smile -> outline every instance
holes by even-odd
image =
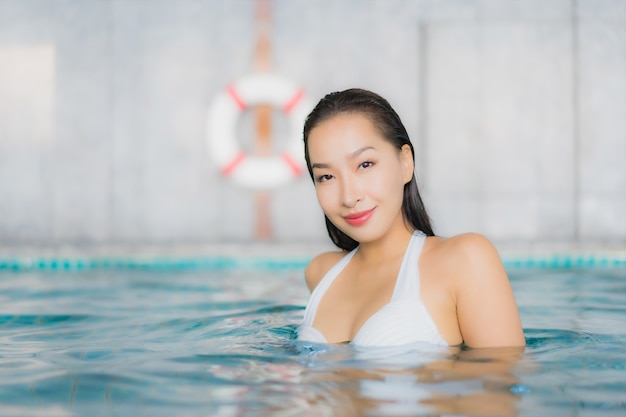
[[[366,223],[371,217],[375,209],[375,208],[369,210],[350,214],[344,217],[347,223],[353,226],[360,226]]]

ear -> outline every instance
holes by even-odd
[[[413,177],[414,171],[413,155],[409,145],[405,143],[401,148],[399,156],[403,171],[403,178],[404,184],[410,182]]]

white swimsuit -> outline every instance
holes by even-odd
[[[442,345],[447,345],[434,323],[420,297],[420,283],[418,265],[418,260],[426,237],[421,231],[415,231],[412,236],[405,252],[390,302],[375,313],[365,322],[354,338],[351,343],[360,346],[396,346],[421,342],[425,342]],[[356,253],[358,246],[345,256],[328,271],[312,293],[305,311],[303,323],[298,330],[298,339],[306,341],[321,343],[328,343],[324,335],[317,329],[313,325],[316,312],[322,298],[330,286]]]

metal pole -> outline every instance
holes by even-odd
[[[257,41],[256,39],[254,66],[255,72],[266,73],[271,71],[270,26],[270,0],[257,0],[256,5]],[[254,108],[254,116],[256,127],[255,154],[259,156],[269,156],[272,151],[271,141],[272,139],[272,107],[269,105],[259,105]],[[272,237],[271,211],[271,196],[269,191],[257,191],[255,196],[256,204],[256,232],[255,234],[257,239],[268,239]]]

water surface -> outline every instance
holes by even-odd
[[[528,346],[525,350],[474,350],[417,345],[399,348],[366,349],[343,345],[319,345],[295,341],[295,331],[308,296],[300,269],[245,269],[158,271],[105,270],[53,272],[0,272],[0,414],[8,416],[336,416],[382,415],[553,416],[626,416],[626,272],[623,268],[572,269],[514,269],[509,273],[520,308]]]

